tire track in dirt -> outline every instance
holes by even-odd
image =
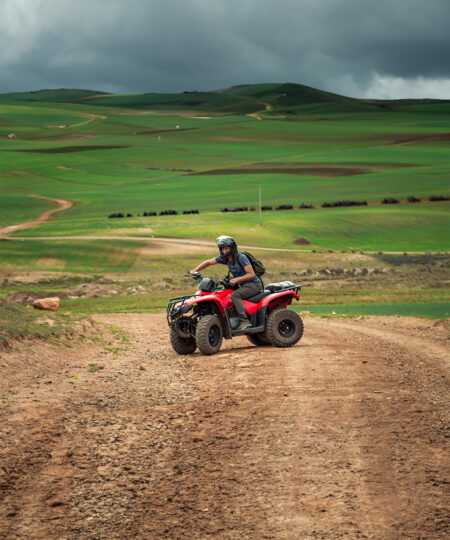
[[[46,345],[27,347],[2,355],[0,392],[7,395],[10,388],[18,393],[8,398],[12,407],[0,409],[0,507],[0,538],[201,538],[207,536],[233,538],[444,538],[448,532],[448,472],[447,459],[448,374],[445,370],[445,327],[428,321],[373,318],[353,322],[306,318],[304,338],[293,349],[257,348],[242,337],[225,342],[222,350],[214,356],[179,357],[170,348],[165,316],[148,314],[97,315],[96,320],[121,326],[131,342],[117,345],[105,330],[104,347],[76,346],[63,355],[60,347]],[[100,371],[88,372],[88,363],[105,366]],[[17,369],[26,357],[28,366],[21,374]],[[415,332],[417,342],[406,339]]]
[[[36,220],[19,224],[4,227],[0,229],[0,238],[5,237],[15,232],[28,229],[45,222],[48,221],[51,216],[56,213],[70,208],[74,205],[72,201],[61,199],[56,199],[37,195],[29,194],[29,197],[37,198],[54,202],[58,205],[58,208],[53,209],[49,211],[43,212]]]

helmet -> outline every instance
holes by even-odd
[[[222,236],[217,237],[216,242],[218,246],[220,254],[223,258],[222,248],[226,247],[230,247],[230,251],[227,255],[227,257],[236,255],[237,249],[237,245],[235,241],[232,237],[223,235]]]

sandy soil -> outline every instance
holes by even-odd
[[[0,538],[104,539],[119,538],[351,538],[396,539],[400,538],[443,539],[450,535],[449,506],[448,415],[449,409],[447,328],[444,323],[400,318],[331,319],[305,318],[305,336],[293,349],[256,348],[243,337],[226,342],[218,355],[181,357],[171,351],[164,315],[145,314],[98,315],[95,319],[122,327],[129,335],[129,345],[118,345],[106,330],[104,345],[72,344],[72,348],[32,342],[23,343],[0,356]],[[89,363],[104,368],[90,373]]]

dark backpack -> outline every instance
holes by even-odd
[[[246,251],[243,251],[239,253],[241,253],[246,256],[249,260],[255,273],[257,277],[261,277],[265,272],[265,268],[262,262]],[[239,264],[241,264],[239,260],[239,256],[238,259]]]

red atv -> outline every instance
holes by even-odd
[[[204,355],[210,355],[219,351],[223,338],[230,339],[235,336],[245,334],[251,343],[258,346],[273,345],[280,347],[290,347],[299,341],[303,333],[303,324],[301,318],[293,311],[284,308],[294,299],[299,300],[298,292],[302,287],[289,281],[268,284],[262,292],[243,301],[247,314],[252,326],[244,330],[236,330],[240,322],[230,297],[233,288],[226,279],[215,282],[196,273],[193,277],[199,281],[198,291],[193,295],[170,298],[167,308],[167,318],[170,329],[170,339],[173,349],[179,354],[185,355],[193,353],[198,348]]]

